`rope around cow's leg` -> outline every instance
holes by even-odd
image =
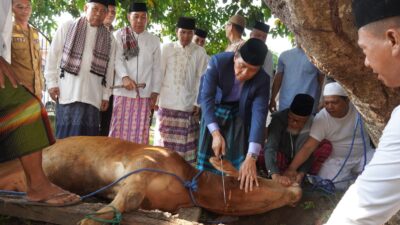
[[[113,225],[118,225],[121,223],[122,219],[122,215],[114,206],[110,206],[110,204],[108,207],[112,208],[112,211],[100,212],[102,213],[97,212],[88,214],[85,216],[85,219],[89,219],[94,221],[102,223],[104,225],[110,224]],[[108,213],[113,213],[114,215],[113,219],[110,219],[110,220],[97,217],[96,216],[107,214]]]

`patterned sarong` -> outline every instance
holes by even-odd
[[[114,96],[114,103],[112,116],[109,136],[125,140],[136,143],[145,144],[149,144],[149,135],[151,111],[150,109],[151,99],[149,98],[133,98],[121,96]]]
[[[58,104],[56,107],[56,137],[59,139],[72,136],[98,136],[99,132],[100,114],[99,109],[89,104],[79,102],[75,102],[70,104]]]
[[[21,86],[15,89],[11,85],[6,77],[6,88],[4,89],[0,88],[0,154],[0,162],[14,159],[34,152],[39,151],[55,142],[46,112],[39,99],[38,99],[31,93]]]
[[[185,160],[193,165],[196,161],[196,139],[198,135],[198,131],[199,127],[198,121],[193,117],[192,112],[187,112],[167,109],[163,108],[159,108],[157,112],[157,119],[156,124],[154,141],[154,145],[158,146],[162,146],[166,147],[175,151],[185,159]]]
[[[215,115],[217,119],[220,130],[225,139],[226,145],[226,154],[223,159],[229,160],[235,168],[239,169],[242,162],[245,158],[248,146],[248,142],[246,132],[242,119],[238,116],[239,110],[239,104],[231,104],[229,105],[221,105],[217,106],[215,111]],[[214,153],[211,147],[212,143],[212,137],[205,123],[204,118],[202,118],[200,131],[200,135],[198,149],[197,169],[202,170],[207,170],[213,172],[217,174],[221,174],[219,171],[215,170],[209,161],[209,157],[214,156]]]

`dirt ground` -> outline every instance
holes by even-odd
[[[199,222],[208,225],[220,224],[239,225],[314,225],[321,224],[326,221],[342,195],[342,192],[335,195],[327,195],[320,192],[309,192],[305,191],[302,200],[294,207],[285,207],[273,210],[269,212],[257,215],[237,217],[230,217],[222,216],[203,210]],[[23,220],[23,219],[0,216],[0,225],[52,225],[54,224],[33,221]],[[400,215],[396,214],[386,225],[400,225]]]

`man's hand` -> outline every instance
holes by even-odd
[[[11,83],[14,88],[17,88],[18,80],[14,72],[11,67],[11,66],[4,58],[0,56],[0,86],[1,88],[5,88],[5,77],[7,77]]]
[[[103,100],[102,100],[101,104],[100,111],[106,111],[108,109],[109,105],[109,101]]]
[[[283,177],[284,176],[288,177],[291,181],[291,182],[295,182],[296,181],[297,173],[298,175],[297,171],[289,168],[283,173]]]
[[[224,155],[225,155],[225,141],[219,130],[214,130],[212,134],[212,148],[216,157],[220,158],[221,154]]]
[[[193,116],[198,116],[200,113],[201,108],[196,106],[194,106],[193,109]]]
[[[158,93],[153,93],[155,92],[151,93],[150,100],[150,108],[154,110],[156,110],[156,106],[158,95]]]
[[[269,109],[271,113],[278,111],[277,110],[276,106],[276,102],[274,98],[273,100],[272,97],[269,104]]]
[[[253,190],[253,184],[255,181],[256,186],[259,186],[257,178],[256,164],[256,160],[255,160],[250,156],[252,155],[247,155],[245,160],[242,164],[239,171],[239,175],[238,179],[240,182],[240,189],[242,190],[244,189],[246,193]]]
[[[271,177],[273,178],[271,179],[285,186],[290,186],[292,183],[289,177],[283,176],[279,174],[273,174]]]
[[[130,90],[138,89],[137,88],[136,82],[129,78],[129,76],[126,76],[122,78],[123,85],[125,89]]]
[[[303,172],[298,172],[296,176],[296,177],[295,181],[299,184],[301,184],[302,181],[305,175],[305,173]]]
[[[55,88],[50,88],[48,91],[50,96],[54,101],[58,102],[58,99],[60,95],[60,92],[59,87],[53,87]]]

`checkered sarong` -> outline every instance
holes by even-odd
[[[155,133],[154,144],[159,146],[163,146],[173,150],[179,154],[187,161],[193,165],[196,162],[197,140],[199,126],[198,122],[192,114],[192,112],[187,112],[168,109],[163,108],[159,108],[157,112],[157,117]]]

